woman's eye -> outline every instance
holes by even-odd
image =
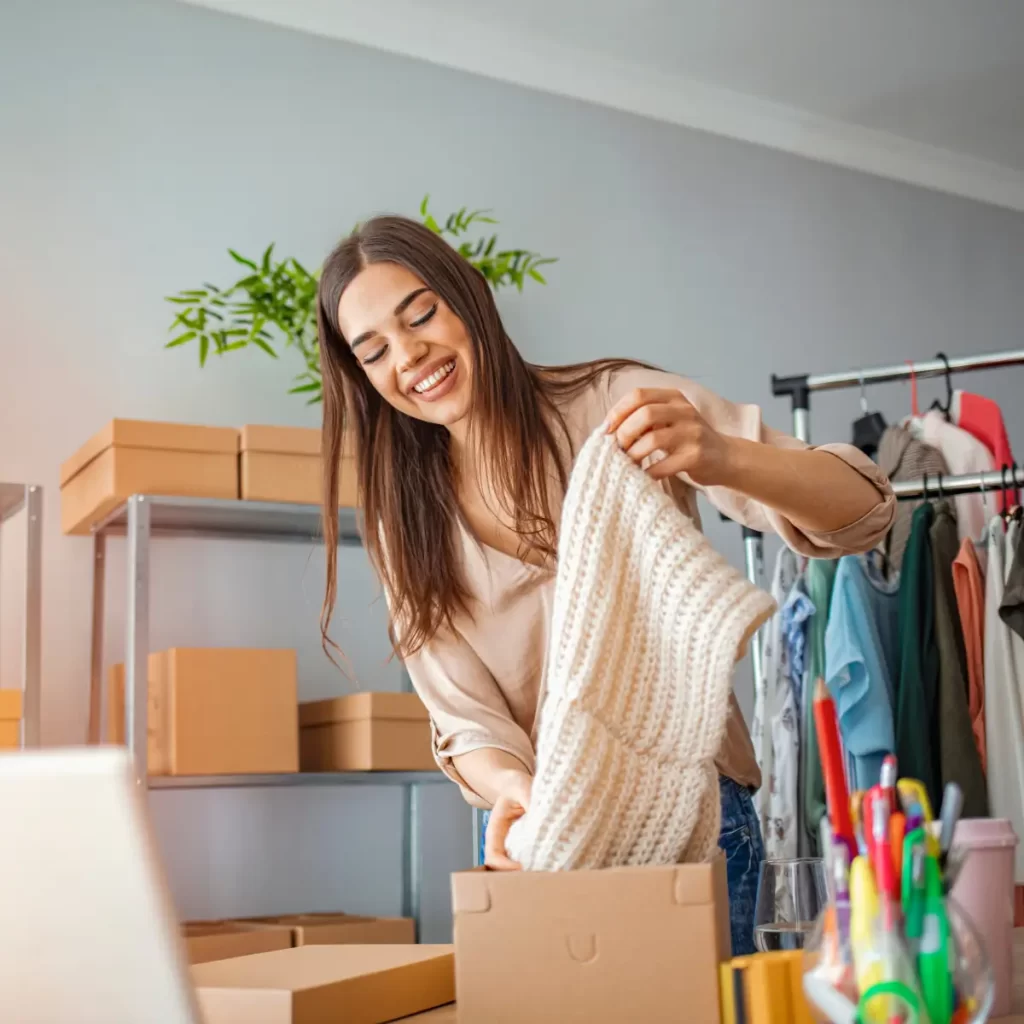
[[[417,319],[411,322],[410,326],[415,328],[429,322],[435,314],[437,310],[437,303],[435,303],[427,312]]]
[[[387,346],[385,345],[372,355],[363,360],[363,365],[368,365],[377,362],[383,357],[387,350]]]

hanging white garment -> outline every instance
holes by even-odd
[[[996,468],[992,454],[985,445],[971,434],[947,420],[940,411],[933,410],[910,422],[910,429],[917,437],[940,451],[952,475],[992,472]],[[954,498],[958,531],[961,540],[968,537],[977,543],[983,535],[989,518],[998,512],[998,492],[957,494]]]
[[[986,577],[984,654],[985,670],[985,720],[987,755],[987,782],[991,816],[1009,819],[1017,835],[1024,838],[1024,702],[1021,691],[1024,680],[1024,640],[1008,627],[998,615],[1005,585],[1005,575],[1012,560],[1013,543],[1019,538],[1019,525],[1013,522],[1014,534],[1004,537],[1002,520],[997,516],[988,525],[988,569]],[[1024,885],[1024,841],[1016,847],[1015,882]]]
[[[782,547],[777,557],[770,591],[778,609],[763,631],[762,648],[762,677],[757,680],[751,734],[763,782],[753,799],[760,822],[766,855],[770,859],[793,858],[797,856],[799,847],[798,808],[799,738],[799,714],[786,663],[786,648],[782,632],[782,609],[798,575],[797,557],[788,547]]]

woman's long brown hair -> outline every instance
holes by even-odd
[[[484,460],[503,511],[520,537],[524,549],[554,559],[557,531],[549,507],[549,473],[553,466],[564,492],[569,471],[568,436],[558,404],[607,371],[637,363],[630,360],[611,360],[557,367],[542,367],[525,362],[505,332],[489,285],[483,276],[439,236],[415,221],[386,215],[369,221],[338,245],[324,263],[319,284],[317,308],[323,399],[324,538],[327,562],[327,587],[320,620],[325,651],[335,646],[327,635],[337,593],[338,483],[345,434],[354,442],[366,548],[385,590],[390,608],[392,644],[401,658],[415,652],[466,606],[467,593],[461,575],[454,528],[459,512],[449,455],[449,433],[445,427],[414,419],[394,409],[372,386],[343,336],[338,321],[339,302],[346,287],[369,263],[392,262],[412,272],[443,300],[465,325],[474,351],[470,440]]]

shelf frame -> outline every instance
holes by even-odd
[[[41,742],[41,683],[42,549],[43,492],[41,487],[28,484],[0,482],[0,533],[4,524],[21,513],[25,513],[25,582],[23,596],[23,628],[21,664],[22,715],[19,726],[19,745],[22,749],[39,747]]]
[[[127,582],[125,654],[125,734],[139,785],[152,790],[219,789],[306,786],[400,786],[403,792],[402,835],[402,914],[415,920],[417,942],[421,933],[422,880],[420,835],[421,813],[421,787],[448,781],[441,771],[383,772],[286,773],[273,775],[155,776],[148,775],[147,670],[150,641],[151,542],[155,536],[248,539],[322,544],[321,509],[312,505],[166,496],[132,495],[93,528],[92,629],[88,742],[99,743],[105,739],[102,678],[106,569],[106,540],[109,535],[124,535],[127,547]],[[362,546],[361,514],[355,509],[339,509],[339,546]],[[478,862],[478,845],[474,839],[474,865]],[[474,837],[479,820],[474,814]]]

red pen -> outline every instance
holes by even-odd
[[[890,828],[890,811],[888,802],[879,791],[871,806],[871,831],[872,839],[869,854],[875,874],[879,894],[886,894],[894,904],[899,901],[899,883],[893,858]]]
[[[897,812],[900,808],[897,791],[898,769],[896,755],[890,754],[884,758],[880,772],[880,786],[889,804],[890,814]]]
[[[855,836],[850,816],[849,797],[844,770],[842,749],[834,703],[823,681],[818,679],[813,704],[814,719],[826,791],[827,809],[833,835],[842,840],[847,845],[851,862],[857,853]]]

